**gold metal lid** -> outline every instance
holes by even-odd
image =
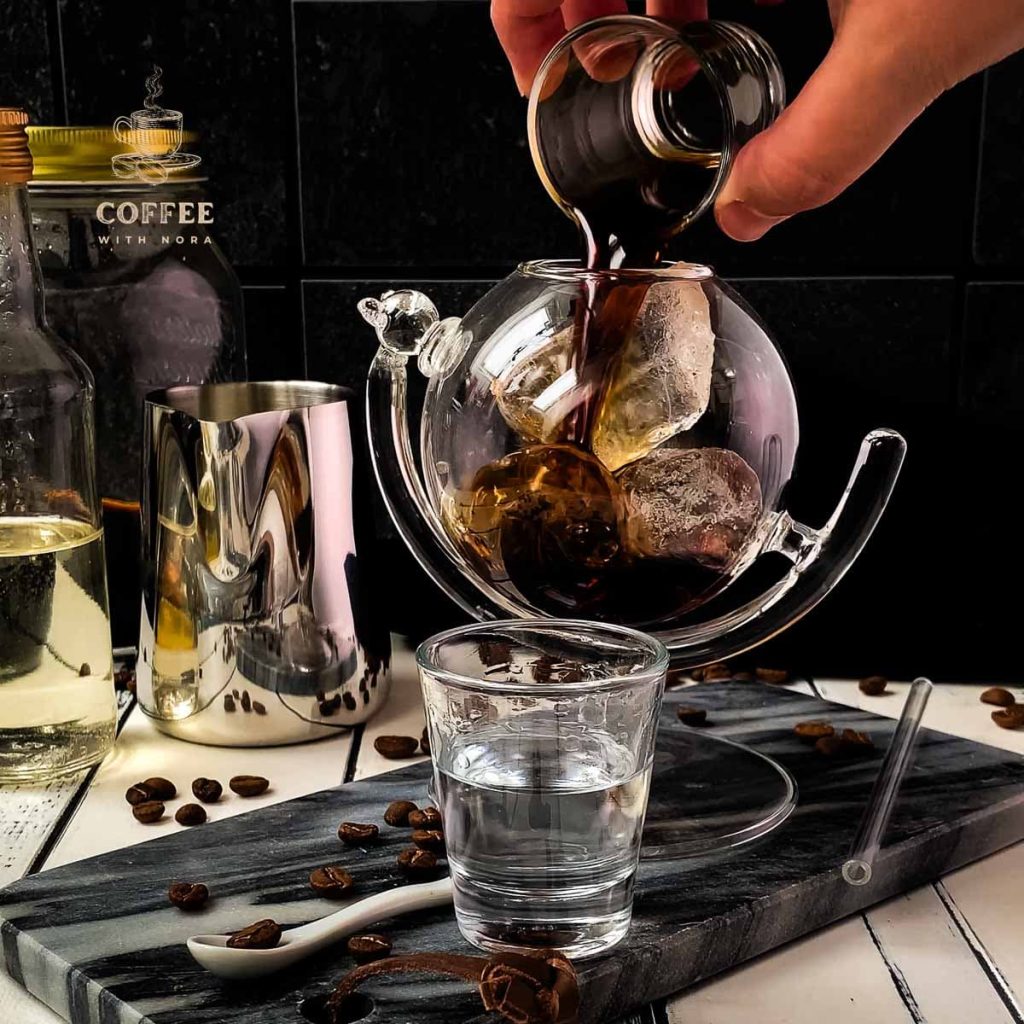
[[[126,152],[126,144],[116,137],[112,128],[101,126],[32,126],[27,129],[29,145],[35,168],[32,178],[33,183],[65,184],[99,182],[124,184],[112,171],[112,158]],[[176,142],[191,142],[197,139],[197,133],[184,132],[177,136],[169,130],[147,129],[147,142],[158,150],[162,139],[166,150],[170,151]],[[186,180],[175,174],[172,180]]]
[[[12,107],[0,107],[0,184],[23,184],[32,177],[33,163],[25,128],[30,120],[24,109]]]

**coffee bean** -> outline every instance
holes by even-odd
[[[858,685],[861,692],[867,695],[874,696],[880,695],[886,691],[888,682],[885,676],[875,675],[861,679]]]
[[[350,692],[345,692],[342,697],[345,708],[349,711],[354,711],[358,707],[355,697]]]
[[[229,788],[238,795],[244,797],[254,797],[263,794],[269,788],[269,780],[263,777],[252,775],[236,775],[229,780]]]
[[[180,909],[189,911],[203,909],[209,898],[209,891],[207,885],[200,883],[173,883],[168,890],[168,897],[170,902]]]
[[[165,807],[162,801],[156,800],[150,800],[133,806],[132,811],[133,815],[140,823],[147,824],[155,823],[161,819],[165,812]]]
[[[129,804],[136,805],[153,799],[153,794],[144,783],[137,783],[131,787],[126,791],[125,798]]]
[[[814,749],[819,753],[826,756],[836,756],[845,750],[843,742],[838,736],[832,735],[825,735],[818,739],[814,745]]]
[[[234,698],[234,699],[238,700],[240,697],[239,689],[235,688],[232,690],[232,694]]]
[[[424,728],[421,735],[420,742],[421,751],[428,756],[431,754],[429,737],[427,728]]]
[[[445,841],[443,831],[432,829],[418,829],[413,831],[411,838],[414,845],[422,849],[438,854],[442,854],[445,849]]]
[[[732,681],[737,682],[751,682],[755,680],[755,676],[754,673],[747,671],[741,671],[733,674]]]
[[[377,934],[353,935],[346,941],[346,949],[358,964],[368,963],[386,957],[391,953],[392,947],[391,941],[383,935]]]
[[[187,803],[178,808],[175,814],[175,819],[179,824],[189,827],[199,825],[205,823],[207,819],[207,813],[201,805],[193,803]]]
[[[421,810],[415,810],[409,813],[408,818],[408,824],[415,829],[442,829],[442,818],[440,812],[434,807],[427,807]]]
[[[375,739],[374,747],[381,756],[388,759],[402,759],[415,756],[418,742],[414,737],[406,736],[380,736]]]
[[[806,721],[798,723],[794,726],[794,732],[801,739],[808,742],[813,743],[822,738],[831,737],[836,733],[832,725],[824,721]]]
[[[862,732],[847,728],[842,730],[839,737],[843,744],[848,748],[848,752],[855,753],[862,753],[874,749],[874,743],[868,735]]]
[[[322,716],[330,717],[337,713],[342,703],[340,694],[336,694],[331,698],[320,702],[319,707],[319,711]]]
[[[692,677],[689,670],[678,668],[668,668],[666,675],[666,688],[670,688],[684,684],[689,681]]]
[[[732,675],[731,668],[725,663],[717,663],[704,667],[700,681],[707,682],[723,681],[731,679]]]
[[[338,837],[344,844],[352,846],[358,846],[375,840],[379,834],[378,825],[349,822],[342,822],[338,828]]]
[[[353,887],[353,878],[346,869],[336,865],[331,865],[315,869],[309,876],[309,883],[313,890],[320,895],[330,898],[337,898],[346,895]]]
[[[173,798],[178,794],[174,783],[167,779],[159,777],[152,777],[147,779],[141,784],[149,790],[152,794],[153,799],[166,801]]]
[[[986,689],[980,694],[980,701],[987,704],[994,705],[1005,708],[1013,705],[1016,703],[1014,695],[1004,688],[996,687]]]
[[[1024,727],[1024,705],[1015,704],[993,712],[991,716],[994,723],[1002,728],[1009,729],[1016,729]]]
[[[688,706],[679,706],[676,711],[677,717],[681,722],[689,726],[696,726],[705,725],[707,718],[707,710]]]
[[[191,788],[193,795],[199,800],[204,803],[214,803],[218,801],[222,794],[222,785],[216,780],[203,777],[199,777],[193,781]]]
[[[412,847],[402,851],[397,858],[397,863],[400,871],[411,878],[418,878],[431,875],[436,869],[438,862],[435,854],[427,850]]]
[[[758,681],[770,684],[781,684],[787,682],[790,676],[789,671],[784,669],[762,668],[755,668],[755,677]]]
[[[388,805],[383,817],[386,824],[393,826],[398,827],[407,825],[410,813],[418,810],[416,804],[406,800],[397,800]]]
[[[267,711],[265,705],[258,701],[252,701],[252,710],[258,715],[266,715]]]
[[[82,663],[79,669],[79,677],[83,678],[91,675],[91,666],[87,663]]]
[[[265,949],[272,948],[278,945],[282,932],[281,927],[271,919],[263,919],[235,932],[231,933],[226,944],[229,948],[248,949]]]
[[[231,694],[225,694],[223,699],[224,711],[227,712],[234,712],[236,709],[234,699]]]
[[[250,696],[247,690],[243,690],[240,702],[243,712],[250,713],[252,709],[252,704]]]

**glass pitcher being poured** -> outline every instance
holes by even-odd
[[[440,319],[428,297],[401,290],[359,304],[382,344],[369,374],[368,411],[376,472],[392,517],[415,556],[445,591],[476,617],[549,615],[610,621],[644,628],[664,640],[679,661],[695,665],[736,653],[765,640],[805,613],[833,587],[862,549],[885,507],[902,462],[906,443],[894,431],[876,430],[865,439],[847,490],[828,523],[820,530],[798,523],[783,509],[783,493],[793,471],[799,436],[797,407],[789,372],[766,327],[738,297],[704,265],[658,262],[663,245],[712,204],[742,143],[772,122],[783,107],[782,81],[775,55],[758,35],[738,25],[703,21],[678,29],[645,17],[619,16],[589,22],[567,35],[542,63],[529,100],[529,138],[538,174],[559,205],[579,223],[587,249],[584,262],[528,261],[484,296],[463,318]],[[700,610],[764,553],[781,553],[792,566],[759,598],[710,618]],[[417,467],[407,420],[407,362],[412,356],[427,379]]]

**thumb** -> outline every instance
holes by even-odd
[[[875,28],[869,24],[856,31],[850,24],[843,26],[827,56],[794,101],[772,126],[753,138],[740,151],[716,203],[715,216],[722,230],[738,241],[754,241],[791,215],[826,204],[865,172],[942,89],[937,71],[913,67],[912,46],[879,46]]]

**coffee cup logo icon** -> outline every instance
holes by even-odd
[[[113,122],[113,132],[119,142],[130,148],[131,152],[115,155],[111,161],[113,173],[120,178],[157,182],[166,180],[170,174],[192,169],[200,164],[201,158],[195,155],[181,152],[184,136],[183,112],[162,107],[158,101],[163,92],[161,68],[154,65],[153,72],[146,80],[146,96],[143,107],[126,116],[120,116]]]

